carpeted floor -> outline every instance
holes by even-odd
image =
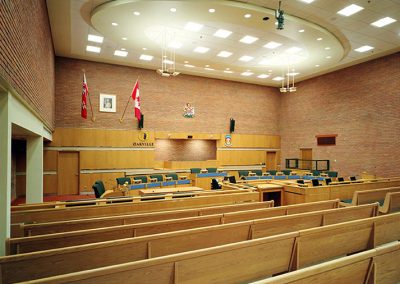
[[[95,195],[93,194],[87,194],[83,195],[48,195],[43,197],[43,202],[60,201],[72,200],[91,199],[95,198]],[[11,204],[12,206],[20,204],[24,204],[26,199],[24,198],[26,197],[20,197],[14,200],[13,200]]]

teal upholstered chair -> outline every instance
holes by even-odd
[[[162,182],[163,180],[163,176],[160,174],[152,174],[154,175],[150,175],[151,180],[152,179],[156,178],[157,180],[157,182]]]
[[[322,171],[316,170],[312,170],[313,177],[314,176],[320,176],[321,172]]]
[[[175,173],[171,173],[164,175],[167,177],[171,177],[173,181],[174,180],[178,180],[178,175]]]
[[[200,173],[201,172],[201,168],[192,168],[190,169],[191,173]]]
[[[254,173],[258,176],[261,176],[262,174],[262,170],[252,170],[250,171]]]
[[[327,173],[329,177],[334,178],[338,177],[338,172],[334,171],[328,171],[325,173]]]
[[[147,176],[134,176],[133,179],[136,180],[141,180],[143,184],[144,183],[148,183],[148,179]]]
[[[206,168],[209,174],[210,173],[216,173],[217,172],[217,168],[211,168],[213,167],[209,168]]]
[[[100,198],[105,192],[105,188],[103,182],[101,180],[97,180],[93,185],[92,187],[94,191],[95,195],[96,198]]]
[[[128,177],[119,177],[121,178],[116,178],[117,184],[118,185],[124,185],[126,183],[131,184],[131,179]]]
[[[247,170],[238,170],[239,178],[244,177],[249,175],[249,171]]]
[[[267,172],[268,172],[272,175],[276,175],[277,171],[278,170],[267,170]]]
[[[293,171],[292,170],[286,169],[281,171],[286,175],[291,175],[289,174]]]

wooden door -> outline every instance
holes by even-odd
[[[301,153],[301,160],[310,160],[308,161],[303,161],[300,163],[300,167],[301,169],[305,169],[312,170],[312,161],[311,163],[312,157],[312,149],[310,148],[303,148],[305,149],[300,149]]]
[[[270,152],[269,150],[266,154],[266,170],[276,170],[276,152]]]
[[[58,195],[79,194],[79,152],[59,152],[58,159],[58,173],[57,171],[58,177]]]

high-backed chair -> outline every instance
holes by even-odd
[[[281,171],[286,175],[290,175],[292,171],[293,170],[285,169]]]
[[[116,178],[117,184],[118,185],[124,185],[125,183],[130,184],[131,184],[131,179],[128,177],[118,177],[120,178]]]
[[[216,173],[217,172],[217,168],[216,168],[210,167],[212,168],[206,168],[209,174],[210,173]]]
[[[252,170],[250,171],[254,173],[258,176],[261,176],[262,174],[262,170]]]
[[[326,172],[330,178],[334,178],[338,177],[338,172],[334,171],[328,171]]]
[[[312,170],[313,177],[314,176],[320,176],[321,172],[322,171],[316,170]]]
[[[215,190],[216,189],[221,189],[221,187],[218,182],[217,179],[213,178],[211,181],[211,189]]]
[[[157,179],[157,182],[162,182],[163,180],[163,176],[160,174],[152,174],[154,175],[150,175],[150,179]]]
[[[105,192],[105,188],[103,182],[101,180],[97,180],[93,185],[92,187],[94,191],[95,195],[96,198],[100,198]]]
[[[142,183],[148,183],[148,177],[146,176],[134,176],[133,179],[136,180],[141,180]]]
[[[192,168],[190,169],[191,173],[200,173],[201,172],[201,168]]]
[[[249,175],[249,171],[247,170],[238,170],[239,178],[248,176]]]
[[[173,181],[174,179],[175,181],[178,180],[178,175],[175,173],[171,173],[164,175],[167,177],[171,177]]]
[[[267,170],[267,172],[268,172],[272,175],[276,175],[277,171],[278,170]]]

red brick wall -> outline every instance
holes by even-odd
[[[195,161],[216,160],[216,140],[176,140],[160,139],[155,141],[155,160],[160,161]]]
[[[399,164],[400,160],[400,53],[389,56],[351,67],[299,83],[297,93],[281,94],[280,123],[281,145],[283,162],[288,158],[300,158],[300,148],[313,148],[313,159],[331,159],[333,170],[337,170],[344,176],[359,174],[365,171],[382,176],[400,176]],[[336,146],[317,146],[315,135],[337,134]]]
[[[45,0],[2,0],[0,3],[0,76],[4,78],[38,113],[50,128],[54,128],[54,83],[55,79],[54,70],[54,53],[46,5]]]
[[[235,133],[262,134],[278,134],[278,122],[279,94],[276,88],[186,75],[181,75],[171,78],[164,78],[158,75],[155,71],[66,58],[56,57],[56,127],[104,128],[111,129],[137,129],[137,123],[133,114],[133,102],[131,101],[126,112],[125,119],[122,125],[119,121],[137,77],[139,77],[141,102],[141,107],[145,117],[145,128],[157,131],[215,133],[224,133],[229,132],[229,120],[232,116],[236,121]],[[80,111],[82,83],[82,69],[85,69],[87,80],[96,121],[92,122],[89,118],[85,120],[80,117]],[[117,113],[105,113],[99,112],[99,93],[113,94],[117,95]],[[195,107],[195,119],[183,118],[183,108],[188,101]]]

